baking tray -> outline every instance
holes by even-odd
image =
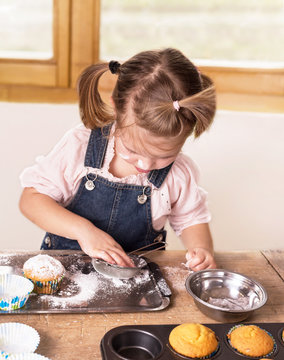
[[[168,341],[171,330],[178,325],[132,325],[130,326],[122,326],[114,328],[107,332],[102,339],[100,345],[102,357],[103,360],[147,360],[151,359],[168,360],[175,359],[180,360],[189,358],[184,356],[178,355],[171,350]],[[235,324],[203,324],[212,329],[215,333],[219,340],[220,345],[216,354],[209,359],[217,360],[230,360],[259,359],[238,354],[229,346],[226,335]],[[284,328],[284,323],[249,323],[259,326],[267,331],[274,337],[276,344],[276,348],[272,355],[263,358],[282,360],[284,359],[284,344],[281,338],[281,332]]]
[[[170,303],[171,291],[162,275],[159,266],[155,263],[146,258],[147,266],[141,270],[141,272],[132,279],[120,279],[108,278],[96,272],[91,263],[91,258],[83,253],[54,255],[50,252],[47,253],[60,261],[64,266],[66,270],[66,274],[61,285],[60,291],[52,295],[39,295],[32,293],[24,307],[20,309],[7,312],[0,311],[1,314],[32,313],[89,313],[112,312],[132,312],[155,311],[166,308]],[[22,275],[22,270],[24,262],[32,256],[31,254],[10,254],[0,254],[0,269],[6,270],[10,268],[11,272],[15,274]]]

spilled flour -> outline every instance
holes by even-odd
[[[141,284],[149,282],[150,278],[149,271],[144,269],[140,274],[136,275],[133,279],[125,280],[114,278],[107,278],[95,272],[92,272],[88,274],[83,274],[82,272],[78,271],[74,273],[67,272],[65,278],[66,285],[58,292],[54,295],[41,295],[38,301],[47,302],[49,307],[54,308],[86,307],[90,301],[105,299],[106,302],[111,297],[120,295],[124,296],[132,292],[135,288],[137,289]]]
[[[180,291],[182,290],[186,290],[185,285],[186,278],[188,277],[191,272],[190,270],[182,268],[180,265],[180,267],[176,266],[177,267],[165,266],[167,267],[163,267],[162,271],[165,278],[166,278],[170,285],[171,289]]]
[[[165,280],[159,276],[155,278],[152,267],[144,268],[131,279],[122,279],[107,277],[95,271],[88,257],[77,254],[54,256],[61,262],[65,269],[65,275],[63,279],[58,292],[54,294],[30,294],[26,309],[29,312],[50,312],[72,311],[76,312],[85,309],[84,311],[104,311],[110,309],[110,311],[117,311],[121,309],[133,309],[144,307],[151,309],[159,308],[161,304],[167,306],[167,302],[163,302],[163,296],[170,296],[171,293]],[[12,273],[23,276],[23,266],[34,254],[6,254],[0,258],[0,268],[7,273],[7,269]],[[169,270],[171,274],[173,270]]]
[[[11,256],[12,256],[16,256],[12,254],[12,255],[9,254],[9,256],[4,253],[2,254],[0,254],[0,266],[9,265],[11,264],[11,258],[12,260]]]

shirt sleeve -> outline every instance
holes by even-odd
[[[172,171],[169,174],[169,178],[168,185],[170,190],[171,212],[169,215],[168,219],[171,226],[177,235],[180,236],[183,230],[188,227],[197,224],[210,222],[211,218],[207,203],[207,192],[198,185],[199,179],[199,169],[192,159],[181,153],[173,165]]]
[[[81,125],[68,131],[52,150],[45,156],[40,156],[36,158],[36,163],[32,166],[26,168],[20,175],[20,182],[22,187],[32,187],[41,193],[49,196],[62,205],[66,205],[73,196],[77,186],[84,173],[84,159],[90,134],[90,130]]]

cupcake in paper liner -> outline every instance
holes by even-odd
[[[50,359],[46,357],[39,354],[33,353],[22,353],[20,354],[12,354],[7,358],[10,360],[50,360]]]
[[[263,329],[256,325],[250,325],[240,324],[231,328],[227,335],[228,341],[230,345],[234,350],[240,354],[244,355],[249,358],[259,359],[266,358],[272,355],[276,350],[276,343],[272,335],[267,331]]]
[[[9,359],[12,354],[25,353],[33,353],[39,345],[40,337],[37,331],[32,327],[22,323],[10,322],[0,324],[0,350],[2,353],[1,357],[5,358],[5,356]]]
[[[172,351],[178,355],[182,358],[187,359],[211,359],[217,352],[219,348],[219,342],[213,330],[201,324],[195,323],[185,323],[175,327],[171,332],[169,336],[169,343]]]
[[[24,276],[29,279],[34,283],[34,292],[40,294],[52,294],[58,291],[63,278],[65,274],[65,270],[63,266],[60,261],[48,255],[41,254],[36,256],[32,257],[25,262],[23,268]]]
[[[19,309],[25,305],[34,287],[33,283],[27,279],[22,276],[15,275],[9,274],[0,274],[0,311],[9,311]]]

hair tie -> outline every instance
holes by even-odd
[[[117,61],[110,61],[109,64],[109,68],[112,74],[116,74],[121,64]]]
[[[173,102],[173,106],[177,112],[178,110],[179,112],[180,106],[178,100],[177,100]]]

